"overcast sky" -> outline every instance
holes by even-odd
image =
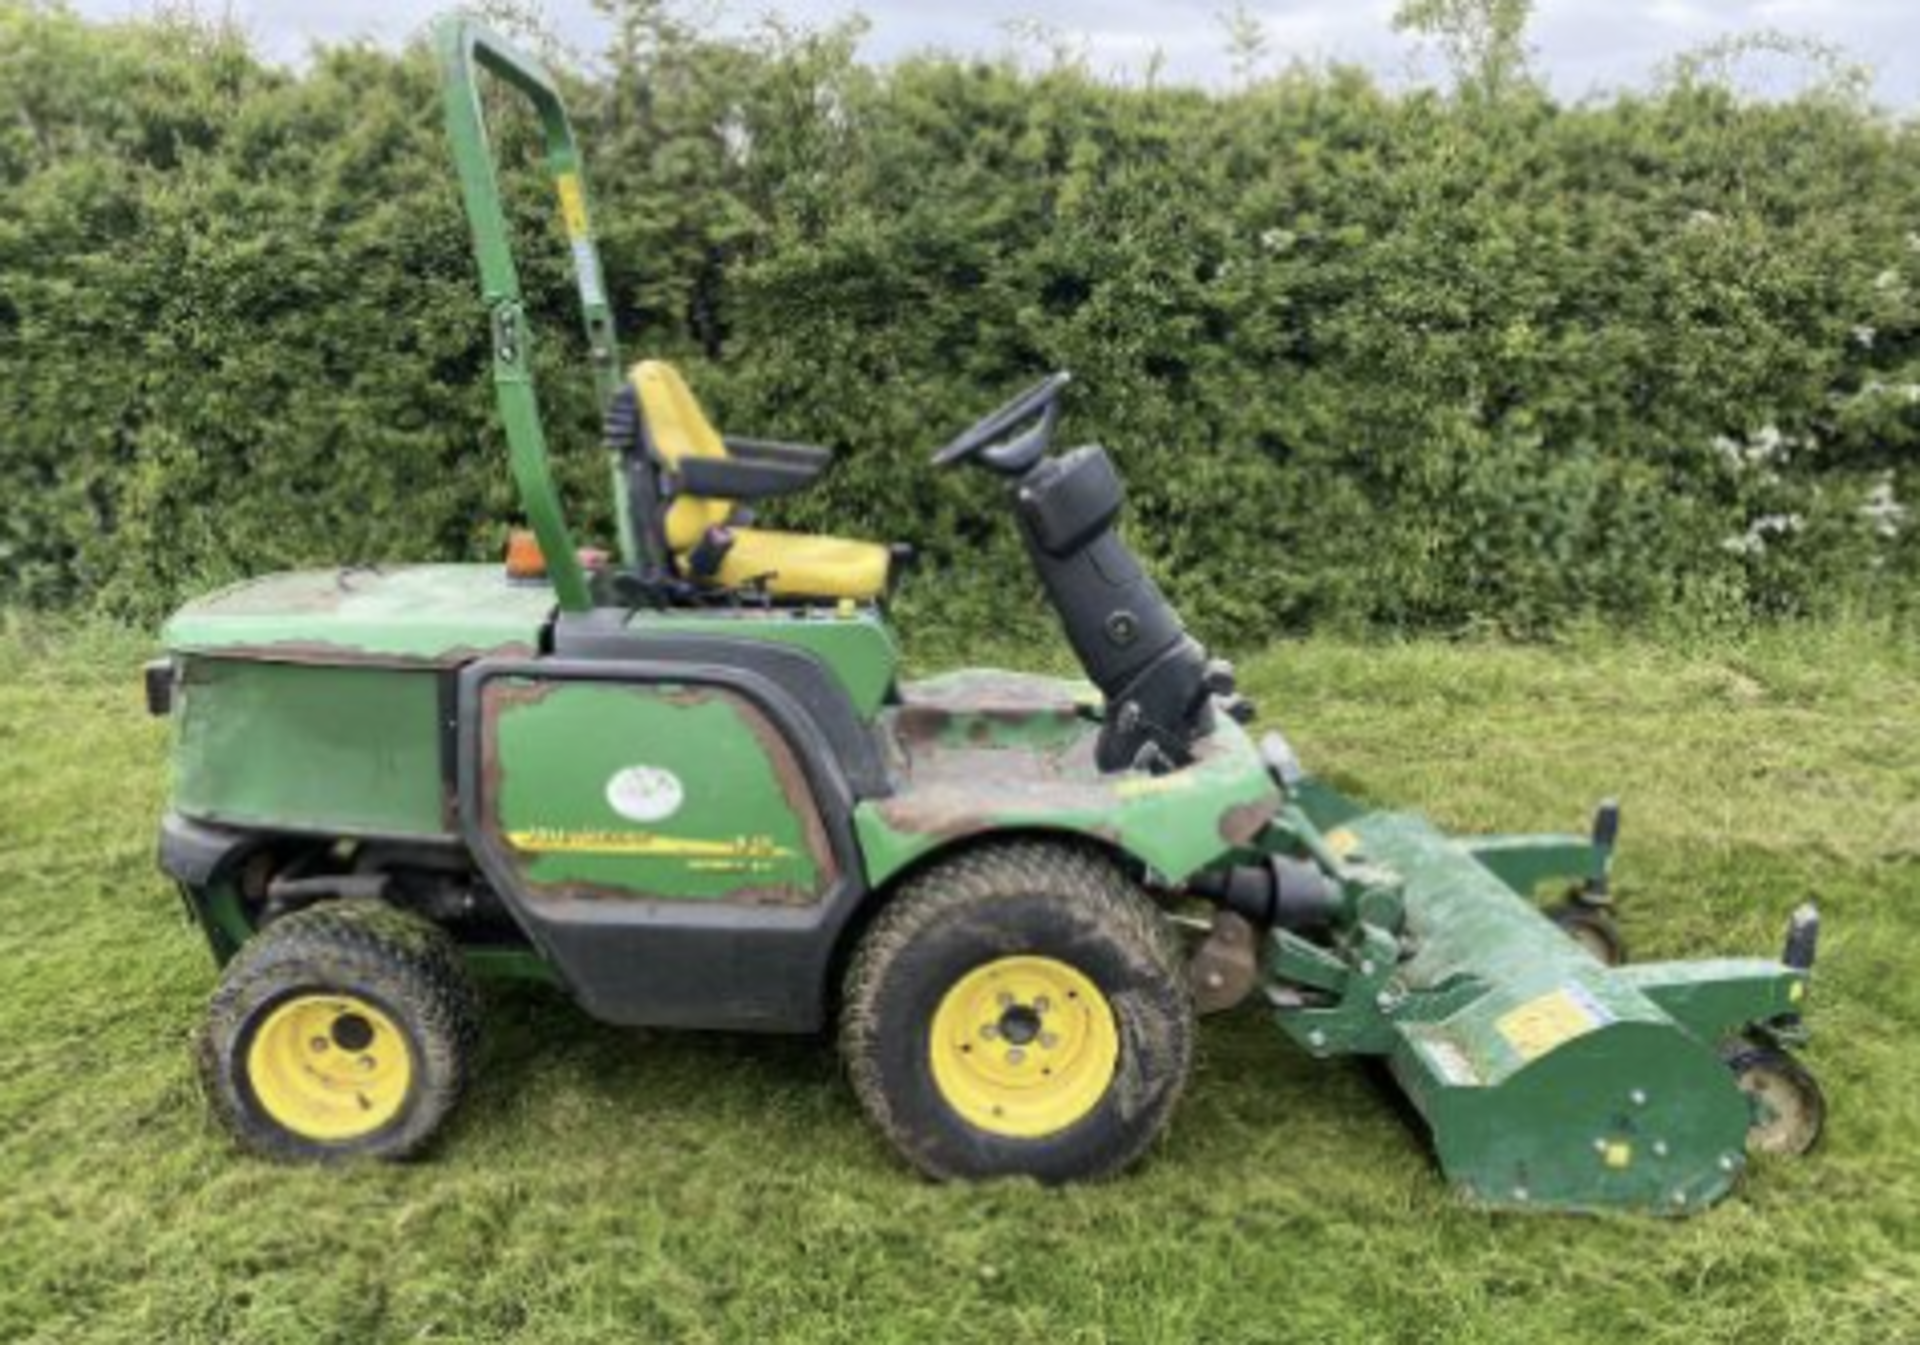
[[[1641,84],[1664,58],[1728,34],[1768,28],[1842,44],[1877,71],[1877,98],[1907,110],[1920,104],[1920,0],[1540,0],[1531,36],[1543,68],[1559,92],[1570,97],[1621,85]],[[964,52],[1001,50],[1010,22],[1036,20],[1076,39],[1096,69],[1137,77],[1159,52],[1166,76],[1216,84],[1229,78],[1222,14],[1234,0],[967,0],[963,3],[931,3],[926,0],[695,0],[722,9],[724,26],[741,27],[772,11],[802,23],[819,24],[858,11],[872,22],[864,54],[879,61],[928,46]],[[1411,45],[1390,29],[1394,0],[1247,0],[1245,8],[1265,25],[1271,60],[1332,58],[1361,62],[1394,79],[1419,74]],[[406,38],[450,0],[197,0],[203,12],[232,11],[272,56],[297,61],[312,42],[368,37],[390,42]],[[602,25],[588,0],[545,0],[543,6],[562,35],[581,49],[594,50]],[[117,17],[146,10],[153,0],[75,0],[82,13]],[[1778,71],[1760,71],[1760,81],[1779,77]]]

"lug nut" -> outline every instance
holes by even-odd
[[[1011,1065],[1018,1066],[1024,1062],[1025,1056],[1023,1049],[1016,1047],[1010,1049],[1007,1054],[1007,1063]]]
[[[1058,1043],[1058,1038],[1055,1034],[1048,1032],[1042,1032],[1038,1038],[1039,1045],[1044,1049],[1053,1049]]]

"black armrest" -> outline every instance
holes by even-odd
[[[820,468],[772,460],[726,459],[688,456],[667,473],[675,494],[711,499],[756,500],[792,493],[810,486],[818,476]]]
[[[738,460],[756,462],[777,461],[810,468],[816,473],[825,469],[834,460],[832,451],[822,447],[777,441],[727,436],[724,440],[729,453]]]

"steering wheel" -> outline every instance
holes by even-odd
[[[1065,370],[1049,376],[978,422],[932,456],[933,466],[944,467],[975,459],[994,471],[1009,475],[1023,474],[1044,454],[1050,443],[1059,412],[1058,399],[1073,377]]]

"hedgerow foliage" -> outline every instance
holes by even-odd
[[[1636,621],[1682,610],[1771,615],[1901,603],[1920,567],[1904,504],[1920,475],[1920,135],[1827,88],[1764,103],[1690,76],[1648,92],[1566,106],[1505,65],[1447,91],[1388,92],[1357,70],[1294,70],[1220,93],[1100,81],[1076,66],[926,57],[879,70],[854,59],[854,30],[711,41],[634,0],[594,78],[570,84],[627,352],[679,359],[723,426],[835,445],[845,459],[823,488],[783,509],[784,522],[915,541],[930,558],[908,606],[963,626],[991,623],[1025,580],[991,483],[927,469],[926,452],[1031,378],[1063,366],[1078,375],[1066,432],[1110,446],[1131,484],[1131,536],[1202,628],[1256,637],[1315,622],[1536,631],[1591,614]],[[178,21],[93,26],[38,4],[0,1],[0,605],[93,603],[144,619],[202,585],[266,569],[329,561],[493,556],[516,509],[484,375],[484,327],[428,53],[333,48],[298,73],[263,64],[231,33]],[[594,419],[551,202],[527,173],[512,185],[542,332],[543,396],[582,533],[607,532]],[[505,158],[529,160],[527,132],[504,100],[495,110]]]

